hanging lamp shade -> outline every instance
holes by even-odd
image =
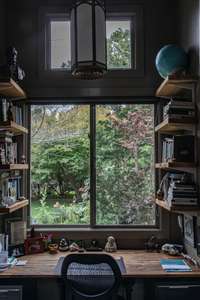
[[[76,1],[74,6],[71,11],[71,44],[72,66],[72,73],[75,78],[82,79],[96,79],[101,78],[107,69],[106,62],[106,29],[105,10],[105,6],[104,1],[100,0],[79,0],[81,1]]]

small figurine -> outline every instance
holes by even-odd
[[[156,237],[153,235],[152,235],[149,240],[145,243],[145,249],[150,252],[153,252],[155,249],[158,253],[160,250],[160,246],[158,242],[157,237]]]
[[[109,236],[107,239],[107,241],[105,247],[105,251],[108,252],[116,252],[117,250],[117,246],[115,240],[116,239],[112,236]]]
[[[73,242],[69,247],[69,250],[72,252],[79,251],[80,248],[77,243]]]
[[[181,245],[175,244],[171,244],[167,243],[161,246],[163,247],[161,249],[163,252],[173,256],[179,255],[181,254],[183,250],[183,246]]]
[[[22,155],[21,156],[21,163],[24,164],[26,163],[26,158],[24,154]]]
[[[48,246],[48,250],[50,254],[56,254],[58,251],[58,245],[56,244],[49,244]]]
[[[61,251],[65,251],[69,250],[69,248],[67,240],[64,238],[63,237],[60,241],[58,250],[59,249]]]
[[[34,224],[31,228],[30,232],[30,236],[31,238],[35,237],[35,229]]]
[[[25,75],[25,73],[18,64],[17,61],[17,57],[18,53],[15,47],[11,46],[7,48],[6,53],[6,60],[7,64],[2,66],[0,66],[0,77],[10,77],[14,79],[16,81],[20,81],[24,79]]]

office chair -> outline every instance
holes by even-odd
[[[88,299],[95,300],[109,300],[124,299],[118,296],[118,290],[121,283],[121,272],[117,263],[110,255],[104,254],[70,254],[66,256],[63,262],[61,270],[61,274],[64,281],[65,287],[65,300],[71,299],[74,300],[84,300]]]

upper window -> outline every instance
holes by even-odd
[[[70,36],[70,21],[56,21],[52,20],[50,23],[50,65],[51,69],[70,69],[71,65],[71,57]]]
[[[113,18],[106,21],[107,54],[107,63],[108,69],[130,69],[135,68],[135,61],[134,56],[135,50],[133,22],[133,18],[128,18],[122,19],[117,18]],[[70,69],[71,65],[70,32],[70,21],[66,19],[56,19],[50,18],[48,29],[47,39],[51,39],[50,40],[47,45],[47,53],[49,64],[49,68],[53,70],[66,69]]]
[[[131,28],[132,28],[131,23],[132,23],[130,19],[123,20],[119,20],[115,19],[114,20],[110,20],[106,22],[107,47],[107,65],[108,69],[130,69],[134,66],[134,62],[132,58],[133,57],[132,53],[136,49],[133,49],[132,45],[133,45],[131,37],[132,37]]]
[[[154,106],[150,104],[108,104],[106,105],[31,105],[31,112],[31,219],[33,224],[46,225],[64,225],[111,226],[151,226],[155,225],[154,184]]]

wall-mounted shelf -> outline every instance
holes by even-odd
[[[0,165],[0,170],[6,170],[4,171],[9,170],[26,170],[30,167],[29,166],[28,164],[8,164],[4,165]]]
[[[195,168],[196,166],[196,164],[195,163],[183,162],[177,162],[173,161],[175,162],[168,162],[156,163],[155,166],[157,169],[162,169],[177,168]]]
[[[23,126],[18,124],[13,121],[6,121],[4,122],[0,122],[0,133],[4,131],[8,131],[13,133],[15,135],[27,134],[28,133],[28,129],[24,127]]]
[[[168,76],[170,77],[167,77],[157,90],[156,92],[156,96],[159,97],[169,97],[177,95],[184,89],[192,89],[192,87],[198,80],[197,78],[189,77],[177,78],[173,76]]]
[[[12,205],[8,207],[0,207],[0,213],[11,213],[17,210],[27,206],[29,201],[26,198],[25,200],[19,201],[18,201]]]
[[[26,98],[26,94],[25,93],[22,89],[14,80],[10,78],[11,79],[0,79],[0,94],[4,96],[12,98],[17,100],[18,99],[24,99]]]
[[[162,122],[155,127],[155,131],[157,132],[164,133],[171,133],[179,131],[191,131],[194,129],[195,119],[189,118],[186,119],[186,118],[179,120],[181,119],[172,119],[168,117]]]
[[[170,212],[176,213],[193,212],[200,212],[200,207],[198,206],[181,205],[172,206],[170,207],[166,202],[166,201],[156,199],[155,202],[157,205],[161,207]]]

